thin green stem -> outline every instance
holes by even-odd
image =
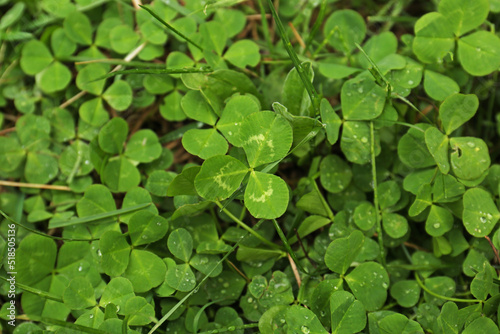
[[[322,204],[327,213],[328,216],[333,223],[334,218],[334,214],[331,209],[320,190],[319,189],[315,180],[313,178],[311,181],[315,190],[316,190],[320,198]]]
[[[273,223],[278,234],[284,245],[287,252],[291,257],[300,271],[307,274],[309,272],[303,268],[291,247],[288,241],[280,227],[276,220],[277,219],[272,219]]]
[[[171,69],[132,69],[126,70],[114,71],[90,81],[88,82],[93,82],[109,78],[117,75],[128,74],[178,74],[201,73],[208,73],[214,71],[209,67],[201,67],[199,68],[193,68]]]
[[[375,149],[375,138],[373,122],[370,122],[370,143],[372,170],[372,181],[374,193],[374,205],[376,213],[376,219],[378,239],[380,250],[380,260],[385,268],[385,251],[383,239],[383,233],[381,223],[381,216],[379,204],[378,199],[378,190],[377,179]]]
[[[317,31],[320,29],[321,25],[322,24],[326,13],[327,1],[323,0],[320,6],[320,9],[318,15],[314,24],[305,43],[306,47],[304,51],[306,53],[309,49],[313,40],[316,35]]]
[[[63,299],[53,294],[39,289],[33,288],[27,285],[17,282],[15,282],[15,286],[25,291],[36,295],[40,297],[58,302],[63,303]],[[12,282],[8,279],[4,277],[0,276],[0,279],[8,283]]]
[[[267,20],[266,15],[265,9],[263,5],[262,0],[258,0],[258,3],[261,14],[261,18],[263,33],[266,41],[268,45],[269,51],[271,53],[273,53],[274,49],[269,32],[269,28]]]
[[[147,11],[156,19],[166,27],[173,32],[185,40],[189,43],[190,43],[201,51],[203,52],[204,51],[202,47],[190,39],[172,26],[166,22],[150,9],[142,5],[139,5],[141,8]]]
[[[224,332],[229,332],[227,331],[233,332],[238,330],[242,330],[251,328],[255,328],[259,326],[259,324],[257,323],[250,323],[252,324],[248,324],[239,326],[230,326],[218,329],[207,331],[201,332],[198,334],[216,334]]]
[[[407,99],[405,97],[398,95],[400,94],[395,94],[395,97],[406,103],[408,105],[414,110],[418,112],[428,123],[433,124],[434,124],[427,116],[414,105]]]
[[[271,10],[272,15],[274,19],[285,48],[295,67],[299,76],[303,83],[311,101],[315,111],[318,111],[318,98],[317,93],[309,78],[301,64],[295,51],[287,35],[283,25],[273,5],[272,0],[268,0],[268,3]]]
[[[472,303],[480,303],[484,302],[482,300],[474,299],[464,299],[449,297],[441,295],[438,294],[427,288],[420,279],[418,272],[414,274],[416,280],[418,284],[424,291],[437,298],[441,299],[455,302]]]
[[[228,210],[218,201],[215,201],[216,204],[221,210],[223,212],[241,227],[251,234],[263,243],[269,246],[274,249],[280,249],[282,248],[273,243],[266,239],[253,229],[240,220],[235,216]]]

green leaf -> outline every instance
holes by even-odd
[[[269,111],[262,111],[253,113],[245,118],[241,126],[241,137],[246,139],[242,144],[246,154],[250,167],[255,167],[281,159],[285,157],[291,148],[293,137],[292,128],[288,122],[281,116]]]
[[[228,198],[240,185],[248,171],[247,167],[237,159],[230,156],[215,156],[205,160],[200,171],[196,176],[194,182],[195,188],[199,195],[206,199],[214,201]]]
[[[49,66],[49,64],[53,61],[53,57],[48,49],[45,44],[35,39],[33,39],[25,44],[22,49],[21,57],[20,62],[21,67],[24,72],[29,75],[34,75],[40,72]]]
[[[24,148],[28,149],[32,151],[47,149],[50,145],[50,136],[51,128],[50,121],[45,117],[39,116],[32,114],[28,114],[19,118],[16,123],[16,132],[20,141]]]
[[[425,63],[441,63],[443,58],[451,51],[453,51],[455,41],[454,39],[453,28],[445,16],[437,12],[431,12],[422,16],[415,24],[415,37],[413,41],[413,51],[419,60]]]
[[[471,2],[466,0],[444,0],[439,3],[438,9],[441,14],[446,17],[456,36],[460,36],[480,26],[487,18],[489,11],[489,0],[483,0]]]
[[[498,210],[496,205],[488,192],[479,188],[468,189],[463,198],[463,222],[466,229],[471,235],[479,238],[488,235],[493,229],[500,218],[500,213]]]
[[[217,117],[209,103],[205,100],[204,96],[198,91],[188,91],[181,100],[181,105],[184,112],[189,118],[211,125],[215,125]]]
[[[243,142],[241,135],[241,125],[245,117],[260,110],[260,106],[257,100],[250,95],[234,95],[227,103],[217,124],[217,128],[233,146],[241,147]]]
[[[425,70],[424,75],[424,89],[428,96],[438,101],[443,101],[449,96],[458,93],[460,90],[459,86],[454,80],[447,76],[429,70]]]
[[[144,297],[136,296],[129,299],[125,305],[124,312],[125,315],[128,316],[128,326],[142,326],[146,325],[155,320],[155,309]]]
[[[110,211],[116,210],[116,205],[112,195],[108,188],[100,184],[94,184],[87,188],[83,196],[77,204],[77,212],[79,217],[86,217],[106,213]],[[112,219],[109,219],[98,221],[100,223],[107,223],[116,221],[113,217]]]
[[[199,29],[203,40],[202,44],[205,50],[211,51],[215,51],[219,56],[222,56],[222,52],[226,44],[227,34],[223,27],[219,22],[215,21],[210,21],[204,23],[200,25]]]
[[[205,275],[209,275],[211,277],[216,277],[222,272],[223,268],[222,264],[218,264],[219,259],[220,260],[219,256],[212,254],[203,254],[197,253],[190,259],[189,264],[194,268],[200,272]],[[216,269],[212,272],[213,268],[217,263]]]
[[[51,134],[54,139],[58,142],[65,142],[70,140],[75,137],[75,124],[72,113],[64,109],[56,108],[51,109],[46,109],[43,114],[50,121],[51,127]]]
[[[475,76],[484,76],[498,70],[500,63],[500,39],[495,34],[484,31],[478,31],[462,38],[458,42],[458,55],[460,62],[465,70],[469,73]]]
[[[471,283],[470,290],[473,296],[478,299],[482,300],[486,300],[491,291],[493,284],[493,280],[492,269],[489,264],[483,263],[483,270],[476,274],[474,278]]]
[[[383,88],[370,79],[358,77],[345,82],[341,90],[341,96],[342,112],[345,120],[370,120],[379,116],[383,111],[386,99],[386,93]]]
[[[182,109],[181,104],[182,95],[176,90],[175,90],[163,99],[163,103],[159,107],[162,117],[170,121],[180,121],[185,120],[186,116]]]
[[[152,203],[152,199],[149,193],[145,188],[137,187],[130,190],[126,193],[122,203],[122,209],[133,207],[137,205],[143,204]],[[121,222],[128,223],[130,219],[135,213],[135,212],[125,214],[121,214],[119,218]],[[154,205],[150,205],[146,210],[148,210],[156,215],[158,213],[158,209]]]
[[[436,128],[434,127],[429,127],[425,132],[425,142],[428,149],[433,158],[441,172],[441,173],[446,174],[450,171],[450,165],[448,157],[448,145],[449,141],[448,137]],[[442,114],[440,112],[440,117]]]
[[[128,279],[121,277],[117,277],[110,280],[109,282],[105,287],[98,305],[105,307],[109,304],[113,304],[119,307],[122,311],[126,303],[130,298],[134,297],[134,293],[132,284]]]
[[[428,216],[426,222],[425,228],[427,233],[432,236],[435,237],[441,236],[452,229],[454,220],[452,215],[449,211],[444,208],[440,207],[441,206],[432,205]]]
[[[107,231],[100,237],[99,246],[102,256],[102,267],[105,273],[110,276],[113,277],[119,276],[123,274],[129,265],[129,256],[131,251],[131,247],[126,241],[124,236],[120,232],[114,231]]]
[[[31,234],[22,239],[16,251],[16,271],[17,269],[16,281],[23,284],[30,285],[40,281],[53,271],[56,259],[57,251],[56,243],[51,239],[35,234]]]
[[[364,202],[355,207],[353,215],[354,222],[361,230],[365,231],[369,230],[375,225],[376,221],[376,211],[374,207],[370,202]]]
[[[463,334],[473,334],[477,333],[492,334],[498,333],[498,327],[495,323],[495,322],[488,318],[484,317],[478,317],[468,325],[462,333]]]
[[[405,315],[396,313],[397,314],[392,314],[385,317],[379,321],[379,327],[380,333],[390,333],[413,334],[424,334],[421,325],[417,322],[413,320],[409,320]]]
[[[202,167],[196,166],[186,168],[172,180],[167,190],[167,196],[187,195],[191,195],[195,196],[198,195],[194,185],[194,181],[196,176]]]
[[[102,177],[103,183],[107,185],[112,191],[117,192],[125,192],[139,185],[140,181],[140,175],[139,170],[126,158],[121,155],[118,159],[112,160],[107,163],[102,173]]]
[[[194,274],[189,264],[186,263],[177,265],[173,259],[167,259],[168,269],[166,275],[166,283],[171,287],[177,290],[184,292],[190,291],[195,288],[196,284],[196,279]]]
[[[343,159],[336,155],[328,155],[321,160],[320,169],[320,180],[323,187],[328,191],[332,193],[338,193],[343,191],[350,183],[353,175],[352,171],[350,167]]]
[[[52,33],[51,38],[51,49],[53,50],[55,58],[61,58],[71,56],[77,48],[76,43],[71,40],[67,35],[63,28],[58,28]]]
[[[207,159],[214,156],[223,155],[227,152],[228,148],[227,141],[219,134],[215,128],[211,129],[192,129],[187,131],[182,138],[182,144],[186,151],[203,159]]]
[[[421,288],[415,280],[402,280],[398,281],[391,285],[390,293],[393,298],[397,300],[398,304],[405,308],[409,308],[415,306],[420,298]]]
[[[365,240],[363,233],[355,229],[348,237],[338,238],[331,242],[326,250],[325,259],[325,263],[328,268],[334,272],[344,275],[362,248]]]
[[[164,94],[173,90],[174,88],[174,83],[173,79],[169,76],[161,75],[149,74],[144,76],[143,83],[144,87],[149,93],[154,94]]]
[[[383,229],[390,237],[395,239],[403,237],[409,230],[409,226],[406,218],[398,214],[394,213],[390,213],[384,212],[382,215],[383,225]]]
[[[314,116],[310,114],[311,100],[307,90],[301,77],[297,71],[296,66],[289,71],[283,86],[282,97],[283,105],[288,109],[291,114],[301,116]],[[310,62],[304,62],[300,65],[302,66],[306,77],[309,81],[313,82],[314,76],[314,72]]]
[[[365,164],[369,162],[371,158],[370,131],[369,124],[365,122],[351,121],[343,123],[343,128],[341,140],[341,149],[348,161],[358,164]],[[376,140],[375,148],[376,146],[376,154],[381,150]]]
[[[132,90],[130,86],[127,82],[122,80],[118,80],[113,83],[102,95],[103,98],[110,106],[118,111],[122,111],[127,109],[131,105],[132,99]]]
[[[274,175],[264,173],[255,171],[251,171],[250,177],[244,196],[245,205],[251,214],[256,218],[274,219],[279,217],[284,214],[287,208],[289,199],[288,188],[286,184],[281,178]]]
[[[287,333],[299,334],[304,333],[326,334],[328,333],[323,326],[314,313],[308,309],[297,305],[292,305],[287,309],[285,319],[288,326]]]
[[[428,126],[420,125],[419,127],[424,131],[420,131],[414,128],[409,129],[407,133],[400,138],[398,145],[398,155],[402,163],[412,168],[423,168],[436,165],[434,159],[430,153],[425,143],[425,131],[429,127]],[[418,189],[420,185],[416,188]]]
[[[78,11],[74,11],[67,16],[66,17],[63,23],[64,30],[66,34],[70,39],[79,44],[88,45],[92,44],[92,26],[90,21],[85,14]]]
[[[140,38],[130,26],[124,24],[113,27],[109,33],[110,43],[112,50],[120,54],[124,54],[130,52],[136,45]]]
[[[121,153],[123,149],[123,146],[128,134],[128,126],[127,122],[123,119],[119,117],[114,117],[103,126],[99,132],[98,139],[100,148],[106,153],[115,154]]]
[[[356,333],[362,331],[366,325],[366,312],[362,303],[354,298],[352,294],[346,291],[338,291],[331,294],[330,299],[331,321],[332,333]]]
[[[151,130],[147,129],[143,129],[134,133],[130,138],[127,144],[126,149],[124,155],[133,160],[138,162],[145,163],[151,162],[156,159],[160,157],[162,151],[162,147],[160,143],[156,134]]]
[[[446,302],[441,309],[441,313],[437,319],[437,325],[440,330],[444,333],[449,334],[458,334],[461,327],[460,323],[460,319],[457,305],[452,302]]]
[[[25,178],[28,182],[33,183],[45,184],[49,182],[57,176],[58,172],[58,165],[57,160],[50,152],[46,151],[40,152],[28,152],[27,157],[24,173]]]
[[[65,304],[70,308],[74,310],[79,310],[87,308],[96,305],[96,301],[94,295],[94,290],[90,282],[84,277],[75,277],[69,284],[64,291],[63,298]]]
[[[184,262],[188,262],[191,257],[192,252],[193,248],[193,241],[190,233],[186,229],[180,228],[173,231],[170,235],[168,239],[168,248],[173,255]]]
[[[338,50],[346,54],[351,54],[356,47],[356,43],[361,44],[365,37],[366,33],[366,26],[363,17],[355,11],[349,9],[345,10],[336,10],[326,21],[323,30],[325,38],[328,38],[328,43]]]
[[[320,216],[314,215],[306,217],[297,230],[297,234],[302,238],[303,238],[310,234],[331,223],[330,219]],[[297,236],[295,235],[287,241],[291,245],[297,241]]]
[[[171,181],[175,178],[175,173],[171,172],[167,172],[163,170],[154,170],[149,176],[146,183],[145,188],[152,194],[156,196],[163,197],[167,196],[167,194]]]
[[[451,168],[456,177],[466,180],[473,180],[479,178],[490,167],[490,159],[488,147],[482,139],[473,137],[457,137],[450,139],[450,145],[452,149],[452,153],[450,155]]]
[[[455,94],[450,96],[441,104],[439,112],[439,117],[445,130],[447,135],[449,135],[473,117],[478,109],[479,103],[477,96],[473,94],[466,95],[460,94]]]
[[[379,184],[378,186],[379,198],[379,205],[381,209],[385,209],[395,205],[401,197],[401,191],[399,185],[394,181],[390,180]]]
[[[107,74],[108,72],[108,65],[96,63],[87,65],[79,70],[76,79],[76,85],[80,90],[84,90],[94,95],[100,95],[104,88],[106,81],[104,80],[95,80]],[[93,123],[88,121],[86,122]]]
[[[240,40],[231,45],[224,55],[224,58],[232,64],[238,67],[243,68],[247,66],[255,67],[260,61],[260,57],[259,48],[257,44],[250,40]]]
[[[25,158],[25,151],[21,147],[17,139],[10,137],[6,137],[2,136],[0,139],[0,170],[3,172],[9,172],[13,171],[22,163]]]
[[[146,292],[159,285],[164,281],[166,272],[166,267],[164,262],[155,254],[149,251],[133,249],[130,254],[130,261],[123,276],[129,279],[134,288],[134,292],[139,293]]]
[[[23,13],[26,6],[23,2],[19,2],[19,3],[14,4],[11,8],[6,11],[0,20],[0,30],[4,30],[10,26],[15,23],[21,18]]]
[[[129,229],[129,235],[133,245],[136,246],[152,243],[161,239],[166,235],[169,225],[167,220],[161,216],[146,210],[141,210],[132,215],[128,223]]]
[[[80,118],[87,123],[95,127],[100,127],[109,120],[109,115],[105,108],[103,107],[102,98],[95,98],[85,102],[80,106],[79,113]]]
[[[346,281],[356,298],[363,303],[363,304],[368,311],[375,311],[384,305],[387,297],[387,290],[389,286],[389,278],[387,272],[380,264],[373,262],[366,262],[361,264],[345,277]]]
[[[326,99],[322,99],[320,106],[321,119],[324,125],[327,137],[328,142],[333,145],[337,142],[339,135],[340,127],[342,123],[340,117],[336,114],[331,105]]]
[[[434,182],[432,189],[432,193],[434,202],[443,203],[456,201],[455,200],[465,192],[465,188],[463,184],[457,181],[455,177],[448,175],[438,174]]]
[[[59,160],[59,166],[61,173],[72,178],[75,176],[81,176],[89,174],[93,169],[93,165],[90,160],[90,151],[88,145],[82,141],[76,140],[61,153]]]

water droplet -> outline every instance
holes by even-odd
[[[366,143],[368,142],[368,139],[366,137],[362,137],[361,140],[361,142]]]
[[[301,329],[302,333],[307,334],[311,333],[310,332],[310,329],[306,326],[302,326]]]
[[[438,223],[436,223],[432,226],[436,229],[438,229],[440,226],[440,224]]]
[[[247,300],[248,303],[252,303],[253,302],[253,298],[251,297],[250,296]]]
[[[385,282],[383,282],[382,285],[383,288],[386,289],[388,288],[388,284]]]
[[[363,88],[361,87],[358,88],[358,93],[361,93],[359,94],[363,93]]]
[[[413,85],[414,83],[414,81],[413,80],[409,80],[408,83],[408,85]]]
[[[91,320],[94,316],[92,313],[90,316]]]
[[[82,265],[81,264],[78,268],[78,270],[80,273],[83,269]]]
[[[476,50],[477,52],[481,52],[482,51],[481,48],[477,47]]]
[[[281,317],[280,322],[284,324],[286,321],[283,317],[282,319]]]
[[[144,234],[141,238],[145,240],[149,238],[145,235]]]
[[[228,288],[229,287],[229,283],[227,282],[226,281],[223,285],[224,288]]]
[[[228,329],[226,330],[231,331],[235,331],[236,327],[234,326],[230,326],[226,328]]]
[[[483,223],[486,223],[487,221],[488,220],[484,217],[480,217],[480,221]]]
[[[472,148],[476,146],[475,145],[473,142],[468,142],[467,145]]]
[[[227,292],[224,288],[222,291],[221,289],[221,293],[224,294]]]
[[[351,96],[352,95],[349,91],[348,93],[347,91],[346,96]]]

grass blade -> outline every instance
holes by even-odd
[[[258,3],[261,14],[261,19],[263,32],[266,42],[267,42],[270,53],[273,53],[274,48],[271,39],[269,32],[269,28],[267,20],[266,15],[265,9],[263,5],[262,0],[258,0]]]
[[[277,26],[279,35],[280,35],[283,41],[284,46],[298,73],[312,102],[312,104],[316,112],[319,112],[319,100],[318,95],[314,87],[310,81],[304,69],[301,64],[295,51],[292,46],[291,42],[286,34],[284,27],[275,9],[271,0],[267,0],[273,17]]]
[[[300,263],[294,252],[289,244],[287,239],[284,234],[279,225],[275,219],[272,219],[274,226],[288,253],[292,258],[299,270],[304,273],[308,274],[308,272]]]
[[[31,287],[18,282],[15,282],[15,286],[25,291],[36,295],[40,297],[58,302],[63,303],[63,299],[48,292],[44,291],[34,288]],[[10,283],[10,282],[7,278],[0,276],[0,278],[8,283]]]
[[[90,239],[68,238],[58,237],[49,235],[23,225],[10,217],[1,210],[0,211],[0,215],[14,224],[23,228],[27,230],[32,233],[56,240],[73,241],[91,241],[100,240],[97,238]]]
[[[152,205],[151,203],[144,203],[133,206],[103,213],[89,216],[70,220],[66,221],[57,222],[50,225],[50,228],[66,227],[69,226],[86,223],[112,217],[117,216],[121,214],[128,213],[140,210]]]
[[[155,13],[150,9],[142,5],[139,5],[141,8],[147,11],[156,19],[166,27],[173,32],[179,36],[184,39],[189,43],[190,43],[201,51],[204,52],[203,48],[193,41],[179,31],[169,24],[162,19]]]
[[[199,129],[203,127],[204,123],[200,122],[196,122],[194,123],[190,123],[180,128],[170,132],[160,138],[159,139],[160,143],[165,144],[181,138],[184,134],[186,132],[191,129]]]
[[[72,323],[50,318],[34,316],[30,316],[30,319],[39,322],[41,322],[58,326],[70,329],[75,331],[78,332],[94,334],[108,334],[110,333],[103,330],[102,330]]]
[[[305,43],[306,44],[306,48],[304,50],[306,53],[309,49],[313,40],[321,26],[323,22],[326,12],[326,7],[327,1],[323,0],[320,6],[320,10],[319,11],[318,16],[313,26]]]
[[[109,78],[117,75],[126,74],[173,74],[196,73],[208,73],[214,71],[209,67],[202,67],[198,68],[194,68],[172,69],[132,69],[126,70],[114,71],[88,82],[93,82]]]

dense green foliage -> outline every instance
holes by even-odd
[[[0,212],[0,279],[0,329],[7,332],[110,333],[344,333],[497,333],[500,316],[499,265],[500,231],[498,227],[500,183],[499,145],[500,119],[497,83],[500,62],[500,39],[495,32],[500,10],[500,0],[356,1],[317,0],[257,1],[155,0],[141,8],[132,0],[0,0]],[[9,325],[11,300],[16,301],[16,327]],[[9,296],[11,274],[16,277],[16,298]],[[15,224],[15,257],[9,238]]]

